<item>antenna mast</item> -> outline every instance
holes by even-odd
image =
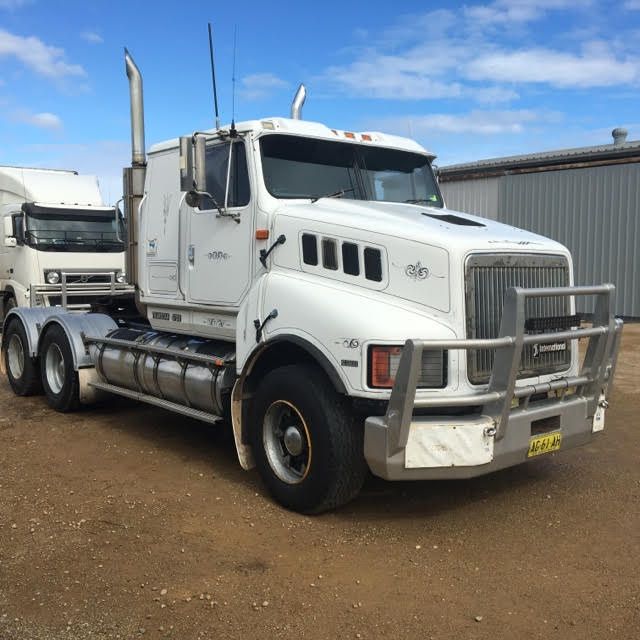
[[[232,82],[232,117],[231,132],[235,132],[235,104],[236,68],[236,60],[237,38],[237,23],[234,27],[233,61]]]
[[[216,129],[220,129],[220,122],[218,106],[217,93],[215,74],[214,56],[213,51],[212,32],[211,23],[208,23],[209,46],[210,52],[210,62],[212,79],[213,91],[214,102],[215,122]]]

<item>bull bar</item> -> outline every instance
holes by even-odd
[[[31,290],[30,305],[34,307],[37,303],[37,297],[40,296],[47,299],[52,296],[61,296],[61,307],[71,310],[86,310],[91,306],[85,303],[76,304],[68,302],[74,296],[93,297],[106,296],[111,297],[135,293],[134,287],[130,284],[116,282],[116,271],[106,271],[102,272],[92,271],[76,271],[68,272],[62,271],[60,282],[56,284],[47,283],[32,285]],[[85,282],[68,282],[69,277],[87,278]],[[90,278],[103,278],[102,282],[91,282]]]
[[[531,436],[547,429],[561,434],[563,449],[585,443],[604,426],[604,414],[613,379],[623,323],[615,317],[613,308],[615,287],[611,283],[598,286],[543,288],[510,288],[506,290],[499,337],[491,339],[423,340],[410,338],[405,343],[385,415],[368,417],[365,422],[365,457],[373,473],[388,480],[472,477],[526,461]],[[440,393],[415,397],[424,349],[468,350],[473,349],[495,349],[495,357],[488,387],[477,393],[458,395]],[[576,340],[589,337],[587,349],[578,375],[556,377],[548,382],[516,386],[523,345]],[[525,301],[530,298],[553,296],[596,296],[591,327],[532,334],[525,333]],[[443,408],[479,407],[479,411],[456,417],[431,415]],[[430,410],[428,415],[413,415],[416,409]],[[555,397],[549,397],[549,392],[556,392]]]

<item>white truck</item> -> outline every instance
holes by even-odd
[[[145,151],[141,75],[127,53],[132,119],[132,166],[124,170],[128,277],[136,289],[138,309],[146,324],[125,322],[115,314],[70,314],[56,309],[14,308],[4,323],[3,359],[11,387],[20,396],[43,390],[52,408],[67,412],[106,393],[130,397],[211,423],[227,420],[232,426],[240,463],[246,470],[255,465],[275,500],[290,509],[312,513],[336,507],[357,495],[367,471],[392,481],[472,477],[521,463],[538,455],[587,443],[602,429],[623,324],[613,314],[613,285],[574,287],[570,252],[558,243],[496,222],[446,209],[431,167],[433,155],[411,140],[375,132],[348,132],[300,119],[304,88],[297,92],[290,118],[269,117],[170,140]],[[575,296],[589,296],[596,302],[588,324],[575,314]],[[578,340],[589,338],[584,357],[579,357]]]
[[[117,208],[104,206],[96,177],[63,170],[0,166],[0,215],[2,219],[0,247],[0,299],[3,313],[16,306],[61,306],[72,310],[87,309],[98,299],[132,294],[132,288],[127,284],[124,274],[124,227]]]

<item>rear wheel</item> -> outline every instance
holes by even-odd
[[[315,513],[334,508],[354,498],[362,486],[366,469],[363,452],[363,430],[354,420],[347,401],[335,392],[331,384],[316,368],[306,365],[293,365],[277,369],[267,374],[260,383],[253,399],[250,424],[253,450],[259,472],[270,492],[280,504],[293,510],[309,513]]]
[[[21,396],[29,396],[39,394],[42,390],[39,374],[37,359],[30,356],[26,332],[22,323],[18,318],[14,317],[9,321],[2,343],[2,352],[5,368],[10,385],[15,394]]]
[[[40,353],[40,362],[42,385],[49,405],[56,410],[62,412],[70,412],[76,410],[80,406],[79,395],[79,386],[78,375],[74,368],[72,352],[67,336],[61,327],[54,325],[46,333],[42,341]]]

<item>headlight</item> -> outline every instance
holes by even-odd
[[[59,283],[60,281],[60,273],[56,271],[49,271],[46,275],[46,281],[50,284],[54,285]]]
[[[126,275],[122,272],[117,272],[115,278],[118,283],[126,283]]]
[[[393,388],[400,361],[402,346],[376,346],[369,347],[368,370],[368,385],[373,388]],[[417,386],[419,388],[445,388],[447,381],[446,367],[447,363],[447,352],[440,349],[432,350],[425,349],[422,354],[421,370]]]

